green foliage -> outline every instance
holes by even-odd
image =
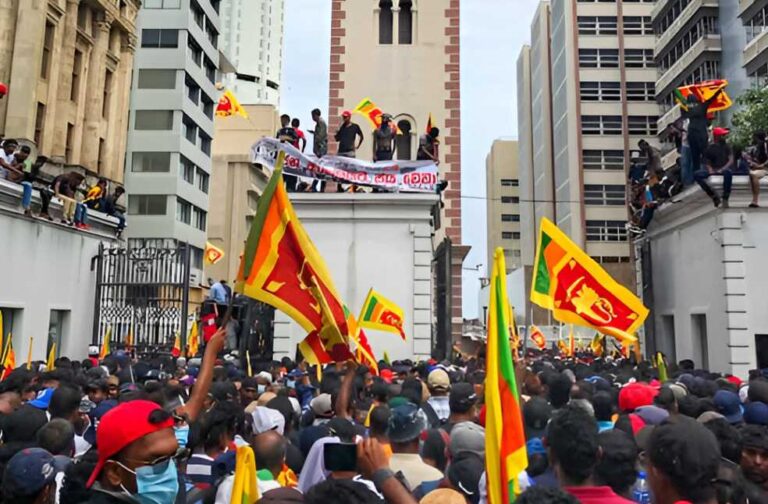
[[[744,92],[737,100],[740,107],[739,111],[734,114],[732,122],[733,128],[730,137],[731,142],[736,146],[742,148],[751,144],[753,134],[757,131],[764,131],[768,132],[768,87],[757,89],[751,89]]]

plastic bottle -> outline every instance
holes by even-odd
[[[648,484],[646,474],[643,470],[638,473],[638,477],[634,486],[633,487],[633,498],[634,502],[641,504],[650,504],[651,501],[650,488]]]

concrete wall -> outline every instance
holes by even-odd
[[[354,314],[358,314],[369,288],[373,288],[399,305],[405,312],[405,330],[408,340],[402,341],[398,335],[371,330],[365,330],[376,357],[381,358],[385,349],[391,359],[399,359],[429,356],[431,349],[432,291],[430,221],[430,209],[436,200],[436,196],[409,194],[337,194],[297,193],[291,196],[292,202],[310,237],[326,262],[339,293]],[[305,337],[304,331],[280,312],[276,312],[275,325],[275,359],[287,355],[293,357],[298,343]]]
[[[521,232],[520,217],[521,212],[519,202],[515,203],[501,201],[506,197],[519,199],[520,195],[519,186],[502,185],[502,180],[512,180],[519,183],[519,171],[518,140],[497,139],[493,143],[490,151],[486,158],[487,233],[488,262],[486,268],[489,272],[492,268],[494,251],[498,247],[503,247],[505,254],[505,259],[507,271],[511,271],[522,266],[521,255],[521,241],[519,236]],[[518,221],[502,221],[502,215],[510,215],[517,216]],[[505,232],[518,234],[516,238],[502,238]]]

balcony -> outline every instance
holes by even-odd
[[[700,10],[706,8],[713,9],[717,15],[718,5],[718,0],[692,0],[686,7],[665,32],[656,39],[655,50],[655,56],[657,56],[665,50],[675,39],[679,35],[681,30]]]
[[[675,105],[659,118],[657,122],[657,130],[661,135],[666,128],[677,120],[681,117],[681,110],[679,105]]]
[[[763,61],[755,61],[768,50],[768,31],[763,31],[746,45],[743,51],[743,64],[746,69],[748,74],[752,72],[759,64],[764,62],[766,58],[759,58]]]
[[[700,39],[679,59],[661,75],[656,84],[656,88],[657,96],[664,96],[682,75],[685,75],[687,70],[706,52],[715,52],[719,53],[721,50],[721,42],[720,35],[713,34]]]
[[[666,6],[674,0],[659,0],[655,2],[655,3],[650,15],[652,20],[654,22],[661,12],[665,10]]]
[[[739,0],[739,16],[745,24],[763,7],[768,4],[768,0]]]

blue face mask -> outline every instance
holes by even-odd
[[[266,390],[266,385],[260,384],[258,384],[257,387],[257,392],[260,394],[264,393]]]
[[[296,381],[294,380],[286,380],[286,386],[289,388],[295,388],[296,386]]]
[[[127,470],[134,473],[136,477],[137,493],[130,496],[143,504],[165,504],[174,502],[178,493],[179,487],[177,469],[175,463],[171,460],[152,466],[143,466],[139,467],[134,471]],[[128,492],[123,488],[126,493]]]
[[[187,445],[190,429],[189,425],[185,425],[178,427],[174,427],[174,433],[176,437],[178,443],[180,448],[185,448]]]

